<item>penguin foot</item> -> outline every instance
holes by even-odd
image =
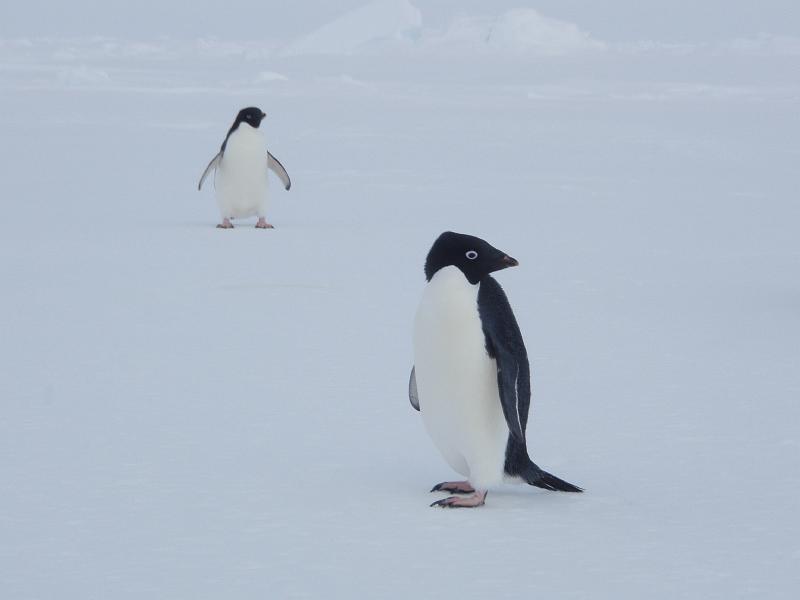
[[[226,229],[230,229],[234,228],[234,227],[229,218],[224,218],[222,223],[216,225],[217,228]]]
[[[436,506],[446,508],[459,508],[463,507],[468,508],[478,507],[484,505],[488,491],[481,492],[477,492],[471,496],[461,497],[452,496],[435,502],[430,505],[432,508]]]
[[[458,481],[456,482],[442,482],[434,486],[430,491],[431,492],[441,491],[456,494],[474,494],[475,490],[469,483],[468,481]]]
[[[274,226],[266,221],[264,217],[260,217],[255,227],[261,229],[274,229]]]

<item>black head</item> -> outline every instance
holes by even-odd
[[[445,232],[437,238],[427,256],[425,267],[426,278],[429,282],[438,270],[451,265],[459,268],[470,283],[477,284],[492,272],[518,265],[518,261],[492,246],[480,238],[468,235],[451,232]]]
[[[221,146],[221,152],[225,151],[228,139],[233,132],[236,131],[241,123],[246,123],[254,128],[258,128],[261,122],[267,115],[257,107],[249,107],[240,110],[234,122],[230,128]]]
[[[241,123],[246,123],[254,128],[258,128],[261,122],[267,115],[257,107],[249,107],[241,110],[239,112],[232,128],[233,130]]]

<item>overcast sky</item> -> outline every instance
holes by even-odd
[[[298,1],[248,0],[204,0],[172,2],[161,0],[28,0],[24,2],[3,1],[0,5],[0,37],[107,35],[124,38],[146,39],[164,35],[182,38],[215,36],[226,39],[262,39],[287,40],[314,29],[348,10],[366,4],[366,0],[302,0]],[[800,0],[604,0],[499,0],[488,3],[484,0],[411,0],[422,12],[425,25],[431,27],[442,25],[457,15],[489,15],[520,6],[538,9],[544,15],[573,22],[597,38],[610,41],[655,40],[664,41],[714,41],[765,33],[800,36]]]

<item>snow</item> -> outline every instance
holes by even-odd
[[[275,81],[285,81],[288,79],[285,75],[278,73],[270,71],[261,71],[256,77],[254,83],[259,83]]]
[[[376,0],[346,14],[293,42],[283,51],[289,55],[303,55],[350,54],[371,44],[405,39],[413,36],[421,25],[421,12],[407,0]]]
[[[566,22],[603,46],[579,52],[451,52],[424,41],[462,18],[483,23],[480,9],[428,23],[422,2],[419,36],[387,49],[370,41],[351,54],[287,55],[283,50],[312,33],[316,24],[259,39],[201,30],[196,36],[163,37],[140,28],[121,35],[39,33],[36,21],[0,43],[0,148],[5,226],[0,241],[0,598],[432,598],[794,598],[800,585],[800,429],[800,302],[797,182],[800,130],[793,21],[776,19],[773,31],[733,31],[727,39],[605,39],[582,22],[542,9],[541,17]],[[497,274],[516,311],[532,360],[534,398],[528,441],[536,463],[588,491],[576,496],[510,486],[491,491],[485,507],[472,511],[432,510],[431,485],[455,476],[438,454],[407,398],[412,319],[424,285],[422,263],[432,241],[445,228],[479,235],[521,261],[520,267]],[[273,184],[273,231],[255,231],[253,219],[221,232],[212,192],[194,188],[240,107],[263,107],[268,145],[293,178],[291,192]],[[780,40],[749,47],[740,40]]]
[[[545,17],[536,11],[529,9],[517,9],[501,14],[487,36],[487,44],[523,50],[531,49],[546,54],[564,54],[584,50],[601,50],[605,45],[592,39],[588,34],[580,30],[575,24]]]
[[[579,29],[575,24],[547,17],[532,9],[514,9],[495,16],[487,17],[457,17],[440,36],[433,35],[430,43],[444,46],[455,45],[462,52],[470,52],[491,50],[505,52],[528,53],[543,55],[561,55],[602,50],[606,45]]]

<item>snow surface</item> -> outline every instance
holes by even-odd
[[[421,2],[419,37],[361,46],[351,54],[290,55],[285,50],[325,23],[266,37],[148,35],[146,26],[120,35],[118,18],[90,34],[54,36],[36,13],[0,42],[0,166],[5,224],[0,241],[0,400],[0,599],[279,598],[795,598],[800,587],[800,257],[798,183],[800,124],[796,21],[775,19],[775,30],[731,28],[731,35],[715,35],[604,39],[572,14],[537,12],[594,42],[576,52],[548,52],[529,42],[519,51],[446,51],[430,40],[464,22],[485,23],[515,9],[453,14],[429,25]],[[520,260],[521,267],[499,273],[525,335],[533,365],[532,456],[542,467],[588,490],[580,496],[510,486],[490,492],[486,507],[472,511],[431,510],[429,487],[452,476],[407,400],[412,318],[424,283],[421,264],[433,239],[445,228],[479,235]],[[253,220],[221,232],[211,191],[196,192],[196,182],[240,106],[262,106],[269,145],[293,178],[290,193],[274,187],[273,231],[254,230]],[[77,3],[69,9],[96,21],[95,2]],[[186,24],[152,18],[154,32]],[[302,9],[275,2],[268,17]],[[207,19],[209,6],[191,9]]]

